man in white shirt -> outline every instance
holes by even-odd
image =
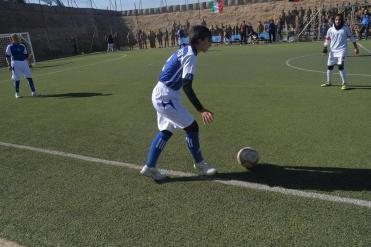
[[[350,30],[348,26],[344,25],[344,20],[342,15],[339,14],[335,16],[335,22],[333,26],[328,29],[325,40],[323,51],[326,54],[328,51],[328,45],[330,49],[328,57],[327,68],[327,82],[321,85],[323,87],[331,86],[331,82],[333,70],[335,65],[337,64],[340,75],[342,81],[342,85],[341,90],[347,90],[345,75],[344,63],[348,50],[347,43],[347,39],[350,38],[353,43],[354,47],[354,52],[358,55],[359,50],[355,39]]]

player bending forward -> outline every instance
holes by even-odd
[[[203,157],[200,150],[199,137],[199,128],[197,123],[193,117],[183,106],[181,100],[180,88],[182,88],[193,105],[201,115],[203,122],[206,124],[213,122],[214,118],[212,112],[204,108],[198,99],[192,88],[192,82],[196,66],[196,57],[199,52],[206,52],[211,45],[211,33],[208,28],[201,26],[193,26],[190,37],[190,44],[176,51],[167,61],[162,70],[159,80],[152,93],[152,102],[157,114],[157,122],[159,130],[151,145],[147,161],[140,173],[145,176],[151,177],[155,180],[161,180],[168,177],[155,168],[158,159],[167,142],[177,128],[185,130],[187,146],[195,161],[194,168],[199,170],[204,175],[213,175],[218,171],[213,166],[204,161]]]
[[[28,81],[30,88],[32,92],[32,96],[37,96],[34,84],[30,70],[29,66],[28,55],[25,45],[21,44],[19,36],[16,34],[12,34],[11,37],[12,43],[7,46],[6,51],[6,60],[9,68],[12,72],[12,80],[14,81],[15,93],[15,98],[19,98],[20,96],[19,92],[20,78],[22,74]]]
[[[328,56],[327,69],[327,82],[321,85],[322,87],[331,86],[332,75],[335,64],[337,64],[340,75],[342,81],[342,85],[341,90],[347,90],[345,75],[346,76],[344,65],[345,58],[347,54],[348,49],[347,44],[347,39],[350,38],[353,43],[354,47],[354,52],[358,55],[359,51],[356,41],[349,28],[344,24],[344,20],[342,15],[339,14],[335,16],[335,22],[333,26],[328,29],[325,40],[323,51],[323,53],[328,53],[328,44],[330,48]]]

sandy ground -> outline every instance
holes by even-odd
[[[298,8],[302,7],[305,9],[311,8],[312,10],[316,5],[318,9],[322,5],[329,6],[336,6],[337,4],[341,5],[342,1],[328,0],[319,1],[315,0],[307,0],[297,3],[285,1],[279,1],[263,3],[257,3],[245,5],[224,7],[223,13],[217,14],[210,13],[209,9],[199,10],[193,10],[181,12],[163,13],[164,14],[137,16],[127,16],[123,17],[129,27],[134,30],[143,29],[147,32],[151,30],[157,31],[159,29],[171,28],[174,21],[178,24],[180,22],[183,26],[188,19],[192,25],[201,24],[202,18],[206,18],[207,26],[216,25],[227,24],[235,25],[236,23],[240,23],[245,20],[256,28],[258,21],[266,21],[270,19],[278,19],[281,12],[284,9],[286,13],[296,7]],[[359,1],[356,0],[350,0],[345,2],[355,3]]]
[[[22,246],[14,242],[5,240],[5,239],[0,238],[0,247],[25,247],[23,246]]]

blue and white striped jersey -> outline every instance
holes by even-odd
[[[182,79],[192,80],[195,72],[197,51],[193,49],[188,45],[178,50],[169,58],[164,66],[160,75],[159,81],[164,84],[168,87],[174,90],[179,90],[182,86]]]
[[[28,55],[25,45],[21,44],[13,43],[14,44],[9,44],[6,49],[6,56],[11,57],[11,60],[14,61],[23,61],[27,59]]]

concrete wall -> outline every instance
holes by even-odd
[[[37,60],[47,59],[65,56],[74,55],[73,37],[75,39],[79,53],[83,52],[100,51],[106,49],[105,39],[105,35],[112,31],[117,32],[122,36],[119,40],[122,45],[126,34],[127,28],[124,21],[121,17],[121,13],[103,10],[81,9],[62,7],[52,7],[43,5],[31,4],[17,4],[0,2],[0,33],[29,32],[30,34],[35,54]]]

